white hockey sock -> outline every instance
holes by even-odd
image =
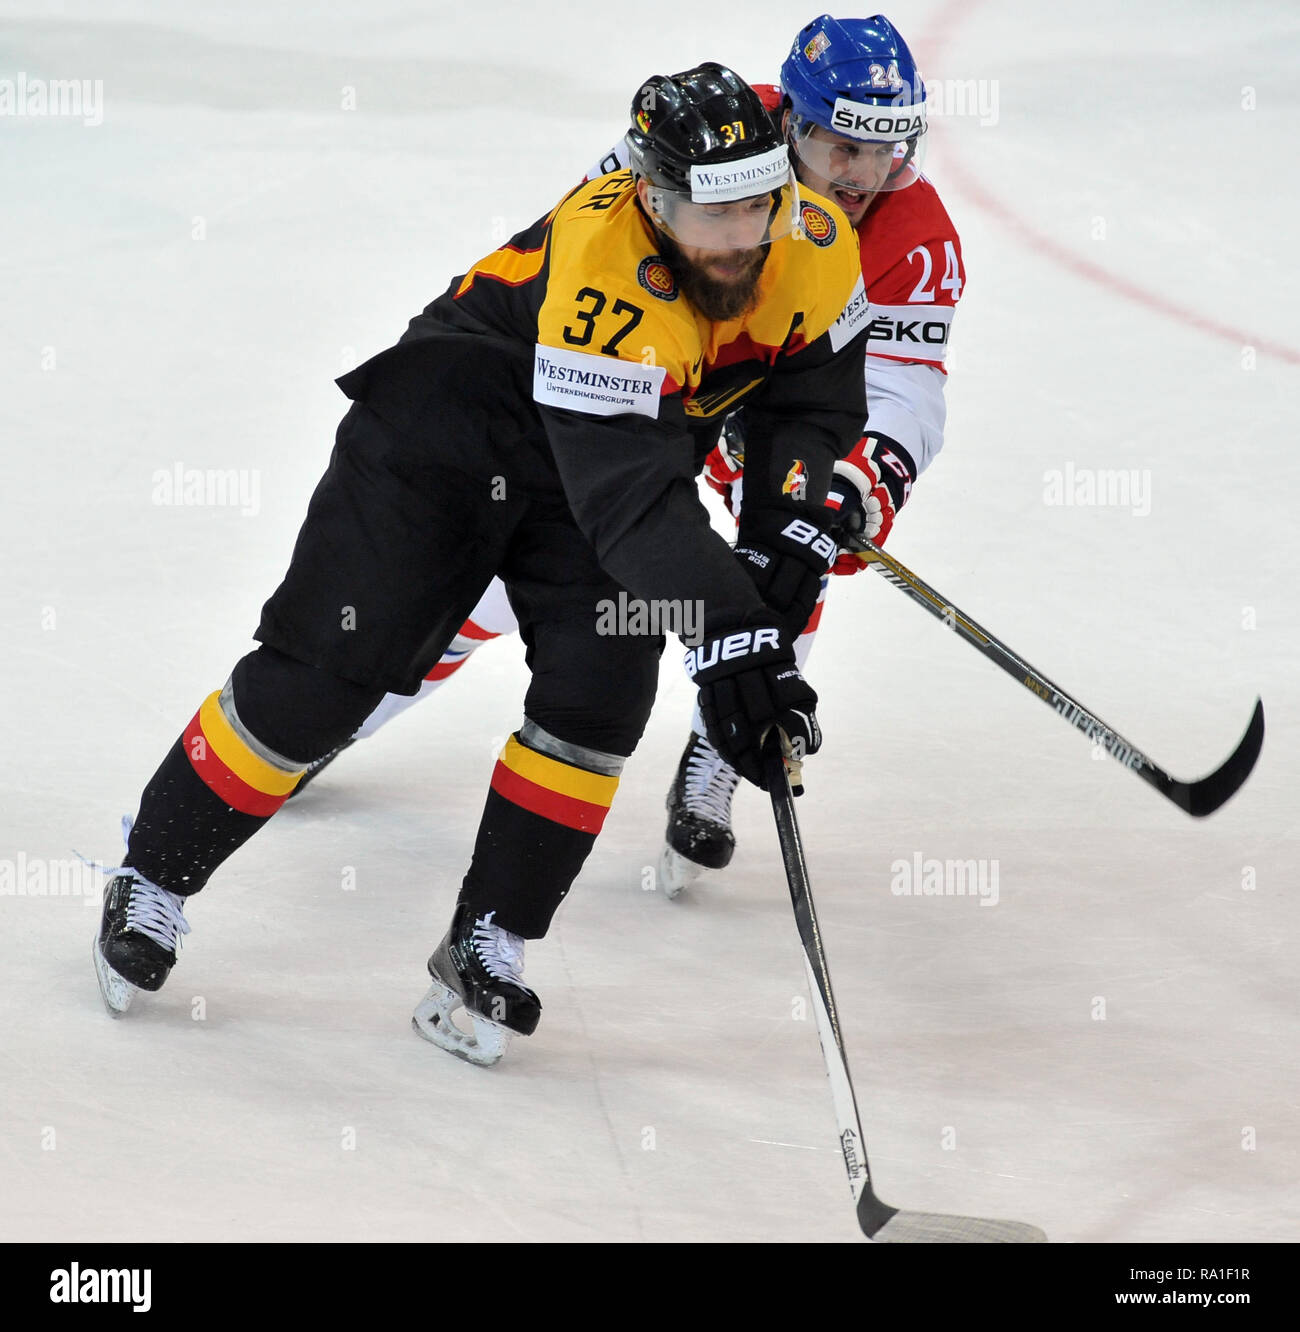
[[[518,632],[518,623],[509,604],[504,583],[498,578],[494,578],[461,629],[414,695],[389,693],[379,703],[354,735],[356,739],[368,738],[393,718],[434,692],[463,665],[470,655],[490,639]]]

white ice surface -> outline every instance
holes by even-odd
[[[1298,1239],[1296,1081],[1297,477],[1296,172],[1300,16],[1286,4],[1098,3],[1078,11],[992,1],[892,9],[929,78],[998,80],[999,123],[947,117],[927,163],[964,239],[970,283],[955,323],[947,446],[895,530],[891,550],[1178,775],[1199,776],[1228,754],[1261,693],[1270,736],[1249,786],[1212,820],[1191,822],[878,579],[839,580],[810,669],[827,737],[799,808],[877,1187],[894,1205],[1032,1220],[1058,1241]],[[0,117],[0,626],[0,862],[119,856],[116,824],[202,697],[226,679],[282,570],[344,405],[331,377],[388,344],[453,275],[546,209],[616,136],[640,78],[717,57],[756,80],[773,78],[801,14],[787,6],[613,5],[414,4],[31,3],[2,5],[0,77],[103,79],[104,124]],[[518,720],[525,670],[516,641],[491,645],[439,696],[351,753],[222,869],[188,911],[194,930],[166,990],[118,1023],[103,1014],[88,957],[96,904],[85,899],[0,896],[0,1239],[327,1239],[852,1240],[856,1235],[821,1061],[766,799],[742,792],[734,868],[675,904],[642,889],[692,701],[675,646],[665,656],[659,705],[594,855],[527,971],[546,1003],[539,1032],[485,1072],[418,1041],[407,1024],[464,869],[496,748]],[[1044,470],[1066,466],[1149,469],[1152,512],[1044,505]],[[914,855],[997,860],[1000,902],[893,895],[890,863]],[[153,472],[175,467],[257,469],[259,512],[152,504]],[[1132,298],[1127,282],[1228,329],[1208,332]],[[1237,330],[1292,351],[1245,367]],[[1024,224],[1013,230],[964,185],[974,180]],[[1063,251],[1111,275],[1094,281],[1059,260]]]

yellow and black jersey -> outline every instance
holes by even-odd
[[[693,482],[729,411],[746,404],[746,512],[793,503],[790,477],[798,478],[797,500],[820,505],[835,461],[858,439],[867,412],[861,366],[868,319],[856,235],[834,204],[815,195],[802,195],[802,231],[771,243],[752,309],[734,321],[710,322],[684,296],[638,203],[630,172],[616,172],[578,186],[545,217],[476,264],[412,322],[399,344],[338,381],[346,393],[419,438],[448,466],[529,486],[562,485],[575,519],[607,571],[638,595],[725,601],[726,616],[762,610],[751,585],[712,532]]]
[[[622,410],[657,417],[660,398],[679,395],[686,415],[702,420],[727,412],[763,383],[779,360],[795,355],[828,331],[844,312],[861,274],[855,236],[834,207],[815,196],[802,199],[807,236],[787,238],[770,247],[756,307],[742,318],[714,324],[706,320],[680,295],[671,267],[656,253],[654,234],[639,208],[630,172],[619,172],[582,184],[544,220],[474,266],[454,287],[455,304],[502,333],[532,339],[538,348],[534,400],[603,416]],[[595,376],[631,378],[633,385],[621,398],[612,383],[588,384],[582,373],[589,363]],[[611,358],[637,368],[629,375],[600,363]],[[656,387],[652,400],[642,386],[648,378]]]

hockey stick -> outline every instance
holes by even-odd
[[[1040,1243],[1048,1239],[1042,1230],[1026,1223],[962,1216],[903,1211],[884,1204],[873,1191],[859,1115],[849,1073],[835,1003],[810,887],[794,803],[776,734],[765,751],[765,774],[775,816],[785,870],[805,959],[821,1045],[831,1086],[839,1137],[860,1228],[868,1238],[877,1242],[925,1243],[936,1242]]]
[[[1054,709],[1064,719],[1175,804],[1194,817],[1205,817],[1223,805],[1246,781],[1261,752],[1265,729],[1262,701],[1258,698],[1248,726],[1236,749],[1217,770],[1202,778],[1189,782],[1176,779],[1107,724],[900,563],[871,542],[863,539],[852,544],[866,563],[958,634],[994,663]]]

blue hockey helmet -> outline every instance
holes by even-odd
[[[780,75],[782,89],[790,104],[787,137],[796,157],[829,187],[869,193],[904,188],[918,179],[926,142],[926,88],[911,53],[900,34],[884,16],[838,20],[823,14],[798,32]]]

